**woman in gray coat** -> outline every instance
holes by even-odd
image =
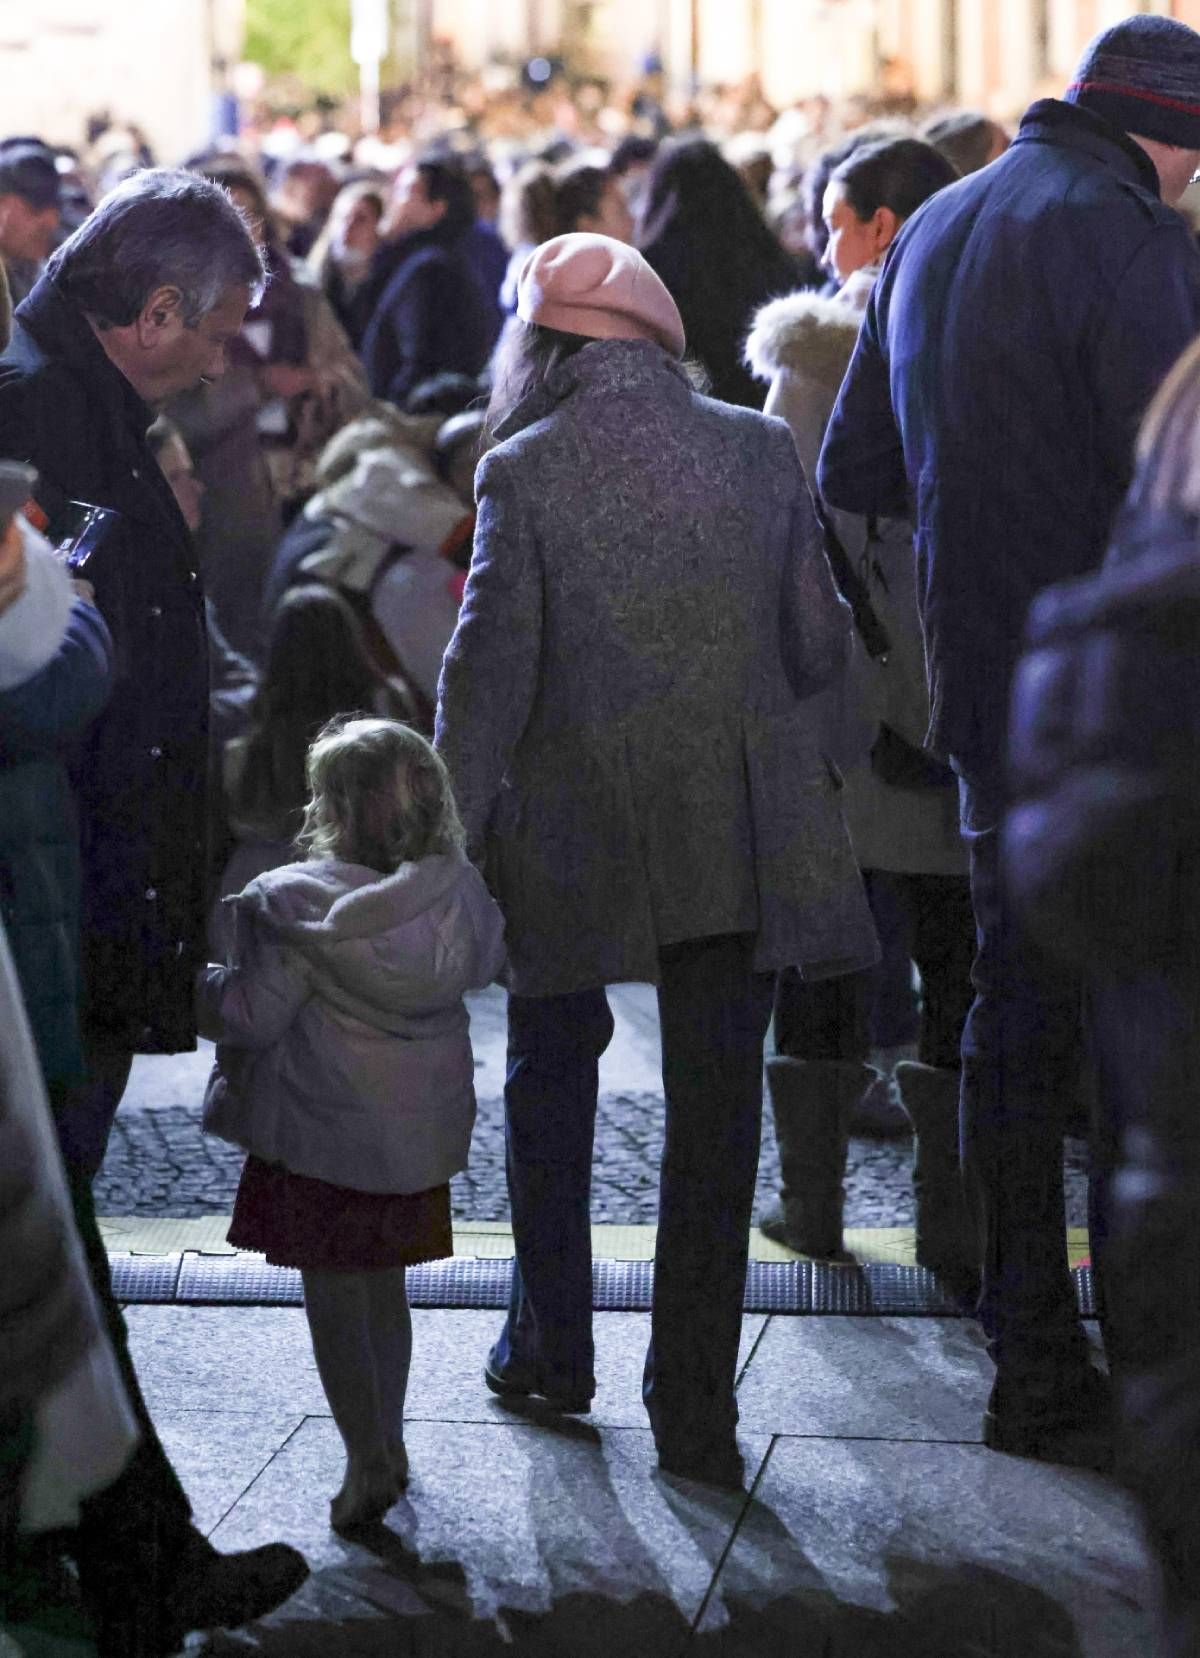
[[[568,234],[535,250],[518,280],[518,316],[493,397],[494,447],[477,472],[478,528],[463,610],[442,669],[437,741],[450,767],[472,854],[483,860],[507,921],[510,994],[505,1133],[516,1259],[510,1315],[484,1371],[498,1394],[539,1394],[566,1410],[587,1410],[594,1389],[589,1194],[599,1060],[614,1029],[603,987],[622,980],[657,982],[667,1108],[652,1329],[643,1393],[664,1470],[740,1484],[734,1381],[760,1129],[762,1052],[776,969],[794,964],[819,977],[872,961],[876,942],[836,798],[837,777],[820,752],[800,703],[843,669],[850,634],[787,426],[696,395],[682,367],[683,324],[663,284],[636,251],[601,236]]]

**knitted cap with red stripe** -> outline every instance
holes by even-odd
[[[1086,49],[1064,99],[1092,111],[1123,131],[1180,148],[1200,150],[1200,34],[1179,21],[1159,16],[1137,15],[1100,33]]]

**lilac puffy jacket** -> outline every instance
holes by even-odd
[[[365,867],[328,860],[290,864],[263,874],[229,902],[236,913],[231,967],[209,966],[198,989],[200,1028],[219,1043],[204,1110],[204,1130],[292,1171],[365,1192],[411,1193],[442,1184],[465,1166],[475,1111],[472,1054],[464,992],[490,984],[504,964],[503,920],[478,871],[458,855],[426,858],[385,877]]]

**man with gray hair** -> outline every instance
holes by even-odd
[[[108,514],[77,572],[89,582],[114,641],[116,674],[112,700],[85,737],[71,775],[79,811],[83,870],[81,1019],[86,1075],[53,1091],[52,1103],[82,1242],[141,1433],[141,1444],[116,1484],[86,1502],[72,1548],[105,1654],[136,1658],[174,1652],[188,1630],[239,1624],[279,1604],[307,1575],[303,1558],[281,1544],[235,1556],[221,1556],[192,1525],[190,1505],[158,1440],[139,1390],[90,1195],[135,1053],[194,1049],[193,977],[206,955],[204,937],[208,685],[203,593],[189,532],[145,437],[157,411],[170,397],[224,370],[226,349],[264,285],[265,268],[246,223],[225,191],[187,172],[147,171],[122,183],[58,251],[17,313],[12,340],[0,360],[0,455],[30,462],[39,472],[33,508],[59,544],[77,527],[83,502]]]

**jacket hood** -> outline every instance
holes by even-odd
[[[365,867],[327,860],[285,866],[257,878],[234,900],[239,922],[248,909],[261,929],[304,956],[321,997],[341,1012],[376,1029],[412,1036],[415,1022],[436,1031],[466,1020],[460,997],[479,979],[480,938],[488,932],[490,902],[480,876],[461,854],[426,858],[384,877]]]
[[[384,559],[397,544],[413,551],[439,553],[457,537],[471,512],[454,492],[438,478],[428,461],[414,450],[391,446],[363,452],[352,471],[313,497],[305,510],[306,517],[331,519],[335,529],[326,544],[301,562],[305,574],[361,592],[369,591]]]
[[[371,938],[411,923],[435,905],[458,884],[467,865],[462,855],[445,855],[405,864],[389,876],[359,865],[332,860],[316,860],[285,865],[256,878],[233,902],[251,908],[273,931],[291,942],[315,948],[356,939]]]
[[[860,330],[861,312],[839,294],[829,297],[802,291],[770,302],[757,313],[744,351],[746,365],[756,377],[767,382],[783,370],[800,371],[815,379],[840,385]]]

